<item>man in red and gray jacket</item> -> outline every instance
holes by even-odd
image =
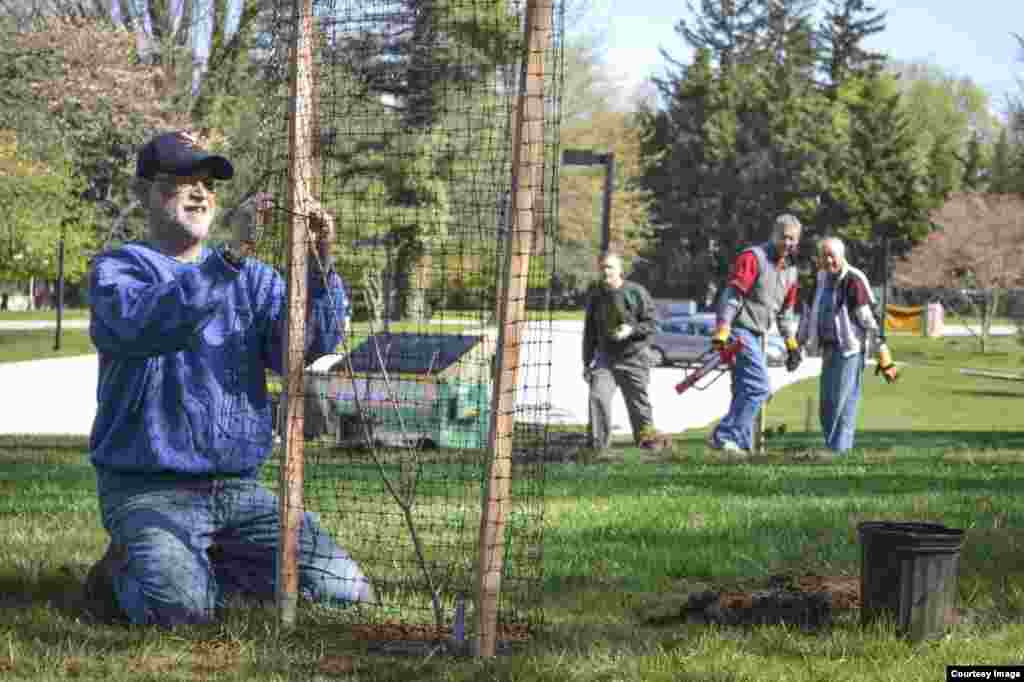
[[[719,300],[716,330],[712,338],[713,346],[721,348],[734,338],[742,342],[742,350],[737,354],[732,375],[732,400],[728,411],[708,439],[710,447],[736,455],[746,455],[753,445],[753,423],[761,405],[771,393],[762,341],[775,322],[784,338],[788,352],[787,369],[792,372],[799,366],[802,356],[796,340],[796,323],[793,311],[797,302],[798,281],[796,269],[792,262],[800,239],[802,227],[798,219],[787,213],[776,218],[771,241],[746,249],[736,258],[725,289]]]

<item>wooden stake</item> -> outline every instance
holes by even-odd
[[[312,0],[295,0],[295,34],[292,47],[291,70],[291,92],[289,110],[289,174],[288,203],[290,220],[287,283],[288,298],[287,315],[287,336],[284,353],[285,378],[281,409],[286,416],[284,428],[284,456],[279,487],[280,535],[278,545],[276,600],[281,626],[293,628],[296,621],[298,586],[298,539],[303,510],[304,424],[303,374],[304,370],[307,287],[307,216],[309,212],[312,146],[310,136],[312,79]]]
[[[493,657],[496,649],[498,605],[505,554],[505,523],[510,497],[512,440],[522,334],[525,326],[525,307],[529,261],[534,239],[534,230],[543,210],[534,200],[543,194],[538,191],[543,181],[544,107],[544,72],[552,25],[552,0],[528,0],[525,21],[526,43],[528,51],[525,77],[520,86],[513,136],[511,228],[506,235],[505,274],[498,300],[498,334],[488,450],[492,453],[480,525],[477,614],[479,623],[475,652],[481,657]]]

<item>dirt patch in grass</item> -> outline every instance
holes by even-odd
[[[817,629],[830,626],[836,613],[848,613],[861,607],[860,580],[858,576],[828,576],[805,575],[801,576],[771,576],[763,588],[747,590],[724,590],[707,589],[689,594],[677,613],[660,615],[649,619],[652,624],[667,625],[680,623],[730,625],[786,624],[809,629]]]

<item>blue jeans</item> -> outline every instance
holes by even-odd
[[[864,353],[860,352],[844,357],[842,353],[831,348],[826,348],[822,354],[822,369],[820,380],[819,416],[826,447],[841,454],[853,448],[858,407],[862,389],[862,382],[865,359]]]
[[[762,404],[771,394],[770,384],[761,337],[743,328],[733,328],[733,335],[742,341],[743,347],[735,359],[735,366],[732,372],[732,397],[728,412],[718,424],[713,437],[719,444],[724,441],[732,441],[744,450],[750,450],[753,445],[754,420]]]
[[[209,622],[232,596],[272,601],[275,593],[279,517],[277,497],[257,481],[248,479],[184,479],[170,476],[124,475],[100,478],[100,512],[113,544],[125,549],[126,557],[113,581],[119,605],[133,623],[172,626],[177,624]],[[307,511],[301,524],[298,559],[300,596],[311,600],[344,603],[364,600],[371,592],[367,579],[356,564]]]

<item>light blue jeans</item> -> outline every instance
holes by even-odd
[[[132,623],[165,625],[207,622],[215,618],[229,597],[237,596],[259,600],[273,600],[275,592],[279,517],[277,497],[254,479],[186,479],[164,476],[99,476],[100,515],[113,543],[125,549],[126,559],[113,581],[118,603]],[[300,530],[298,563],[300,597],[310,600],[343,603],[365,600],[371,592],[367,579],[358,566],[307,511]]]
[[[859,403],[861,394],[865,356],[862,351],[845,357],[833,348],[825,348],[822,353],[822,370],[820,378],[819,416],[826,447],[838,453],[845,453],[853,447]]]
[[[719,445],[724,441],[732,441],[744,450],[750,450],[753,446],[754,420],[762,404],[771,394],[770,382],[760,337],[743,328],[733,328],[733,335],[742,340],[743,347],[735,359],[735,366],[732,372],[732,397],[728,412],[718,424],[713,437]]]

